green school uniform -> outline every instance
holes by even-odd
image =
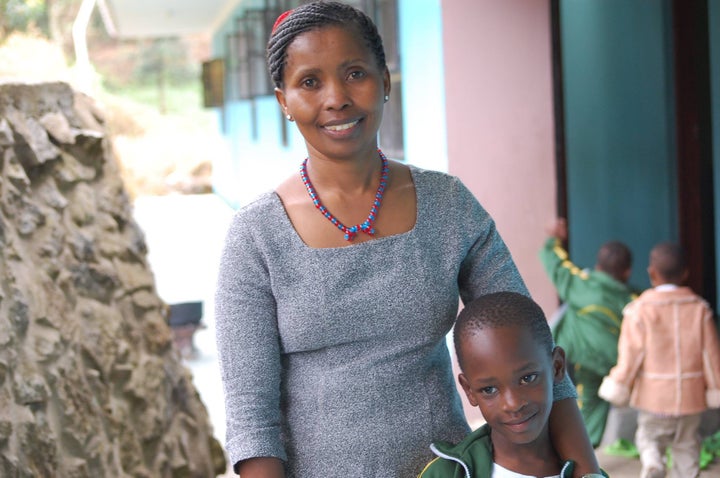
[[[490,433],[490,427],[486,424],[467,435],[459,444],[452,444],[445,442],[434,443],[430,448],[438,457],[429,463],[417,478],[491,478],[493,466],[493,448]],[[562,467],[560,474],[560,478],[571,478],[575,464],[571,461],[566,461]],[[603,470],[602,476],[608,477]]]
[[[626,284],[618,281],[608,274],[597,270],[582,270],[570,261],[567,252],[556,238],[549,238],[540,252],[540,258],[561,299],[568,307],[553,331],[555,341],[565,350],[567,359],[574,365],[574,378],[578,391],[578,402],[592,443],[596,447],[601,441],[610,405],[596,395],[602,379],[617,362],[617,344],[621,325],[623,308],[636,296]]]

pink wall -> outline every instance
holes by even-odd
[[[551,41],[549,0],[447,0],[442,2],[449,172],[460,177],[494,218],[533,296],[549,315],[557,305],[556,295],[539,262],[538,251],[545,239],[545,228],[555,215],[555,184]]]
[[[447,134],[449,172],[460,177],[494,218],[535,300],[550,314],[557,306],[556,294],[538,259],[538,251],[545,238],[545,226],[555,215],[554,134],[551,58],[551,31],[548,0],[443,0],[442,4],[445,71]],[[483,422],[478,409],[471,407],[460,390],[467,417],[473,429]]]

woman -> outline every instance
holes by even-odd
[[[436,440],[459,441],[468,431],[454,383],[445,337],[456,317],[459,297],[465,302],[485,293],[502,290],[527,291],[490,217],[457,178],[387,160],[376,145],[384,103],[392,93],[382,43],[374,24],[362,12],[339,2],[312,2],[279,17],[268,44],[268,62],[278,101],[287,119],[295,122],[307,145],[308,155],[299,172],[237,213],[230,228],[222,259],[216,299],[217,336],[226,400],[228,453],[241,477],[415,477],[430,457],[429,444]],[[574,401],[571,382],[556,392],[555,416],[563,431],[559,451],[572,454],[586,472],[598,470]]]

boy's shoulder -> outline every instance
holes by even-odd
[[[665,290],[654,288],[648,289],[641,293],[638,297],[627,306],[628,310],[632,310],[641,307],[649,307],[662,306],[673,303],[694,303],[702,307],[709,308],[709,305],[705,299],[697,294],[688,287],[683,286]]]
[[[637,298],[639,294],[629,284],[621,281],[606,272],[596,269],[589,269],[585,271],[592,279],[593,284],[598,288],[603,290],[607,293],[619,296]]]
[[[445,442],[436,442],[431,445],[431,450],[438,456],[427,465],[417,478],[447,478],[473,476],[489,476],[492,469],[492,445],[489,426],[485,424],[469,434],[460,442],[456,444]]]
[[[430,462],[417,478],[454,478],[477,477],[491,477],[493,468],[493,448],[490,433],[490,427],[486,424],[468,434],[459,444],[452,444],[445,442],[438,442],[431,445],[431,449],[438,457]],[[571,477],[574,470],[574,462],[568,461],[563,464],[560,477]],[[601,470],[601,476],[607,478],[605,471]]]

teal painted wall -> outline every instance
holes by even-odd
[[[713,165],[714,172],[715,210],[716,266],[716,270],[720,272],[720,1],[713,0],[708,2],[709,24],[710,54],[711,98]],[[720,284],[717,284],[717,297],[720,298]]]
[[[407,162],[431,169],[447,170],[447,157],[445,119],[444,75],[442,52],[442,21],[440,0],[398,0],[401,67],[402,74],[403,121],[405,156]],[[249,101],[234,101],[227,104],[224,111],[217,109],[219,123],[224,125],[223,131],[230,153],[228,157],[213,158],[213,187],[215,192],[234,207],[245,204],[262,192],[273,189],[282,179],[294,173],[307,153],[303,139],[293,124],[288,125],[289,142],[284,148],[281,143],[281,117],[274,95],[255,99],[255,117],[257,121],[257,136],[252,135],[252,109]],[[225,37],[232,29],[235,17],[241,16],[244,9],[262,4],[257,0],[242,2],[213,35],[212,48],[214,57],[225,57]]]
[[[561,28],[564,77],[568,198],[571,258],[582,267],[594,267],[597,249],[605,240],[616,239],[627,243],[635,256],[631,283],[637,287],[649,287],[646,271],[648,252],[653,245],[662,240],[678,240],[672,70],[670,45],[669,8],[667,1],[625,0],[563,0],[561,4]]]

